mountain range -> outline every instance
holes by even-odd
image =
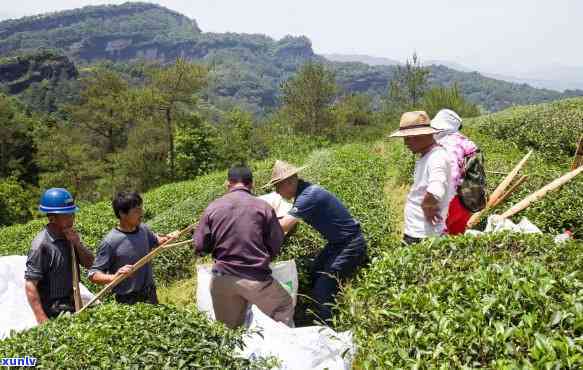
[[[506,71],[503,67],[495,68],[500,70],[493,72],[494,67],[484,68],[470,67],[454,61],[429,59],[422,61],[425,66],[442,65],[455,70],[463,72],[477,72],[486,77],[499,80],[521,84],[527,84],[534,87],[544,89],[550,89],[559,91],[583,89],[583,67],[556,65],[551,65],[517,71]],[[329,60],[339,62],[359,62],[374,66],[382,65],[389,66],[404,64],[397,60],[383,57],[379,57],[361,54],[336,54],[324,54],[323,56]]]
[[[46,49],[69,59],[77,66],[85,66],[102,61],[120,64],[131,64],[137,62],[152,62],[171,63],[179,57],[211,66],[212,80],[208,95],[210,102],[220,108],[239,106],[255,113],[262,113],[278,107],[281,83],[294,75],[303,64],[310,61],[323,63],[336,74],[336,80],[344,93],[366,93],[378,102],[387,92],[387,87],[394,74],[396,61],[390,59],[361,56],[350,58],[317,55],[313,50],[311,42],[306,36],[287,36],[278,40],[259,34],[219,33],[203,32],[195,20],[172,10],[151,3],[127,3],[120,5],[92,6],[47,14],[0,21],[0,57],[11,66],[9,58]],[[488,77],[477,72],[456,70],[458,65],[442,62],[436,62],[429,66],[431,86],[448,86],[457,83],[461,91],[469,100],[478,104],[486,111],[496,111],[510,106],[550,101],[576,95],[583,95],[583,91],[570,91],[563,93],[547,89],[537,89],[523,83],[512,83]]]

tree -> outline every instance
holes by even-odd
[[[372,99],[367,94],[350,94],[343,97],[335,106],[335,111],[339,121],[342,126],[347,126],[351,127],[358,126],[368,126],[371,122],[373,113],[372,104]]]
[[[451,87],[435,87],[426,92],[422,100],[422,105],[431,118],[440,110],[445,108],[454,110],[456,112],[463,118],[475,117],[480,115],[480,110],[478,106],[466,100],[460,92],[457,84],[455,84]]]
[[[405,66],[398,65],[395,70],[393,77],[389,84],[388,104],[391,110],[402,112],[420,108],[419,105],[424,94],[428,88],[428,79],[430,72],[428,68],[423,67],[417,53],[413,53],[411,59],[407,59]]]
[[[154,92],[159,98],[159,110],[163,113],[170,158],[170,176],[173,180],[176,176],[175,130],[175,122],[179,113],[179,104],[185,104],[194,105],[196,98],[195,94],[202,90],[207,85],[208,69],[205,67],[191,63],[180,57],[174,65],[166,68],[155,68],[150,71],[151,87]]]
[[[126,148],[116,156],[117,171],[120,175],[116,185],[118,190],[130,188],[142,192],[159,185],[169,182],[168,175],[168,165],[167,165],[169,149],[166,140],[160,139],[164,137],[165,130],[153,116],[151,119],[140,119],[139,124],[132,128],[129,134]]]
[[[287,115],[293,127],[298,131],[309,134],[327,134],[333,128],[332,121],[331,107],[338,90],[333,73],[325,69],[324,65],[317,63],[309,62],[302,67],[296,76],[291,78],[282,85],[283,100],[283,110]]]
[[[103,177],[107,177],[108,169],[103,161],[98,160],[101,149],[87,143],[84,139],[86,134],[80,129],[72,126],[69,122],[63,121],[54,122],[47,120],[44,126],[38,130],[35,136],[35,144],[38,149],[36,161],[41,169],[39,184],[41,188],[64,187],[68,188],[76,198],[91,201],[102,199],[105,194],[110,195],[111,187],[106,190],[97,188],[97,181]]]
[[[116,73],[99,66],[92,75],[82,80],[82,88],[79,104],[69,105],[64,109],[70,114],[70,118],[75,127],[81,130],[81,142],[98,149],[92,152],[97,156],[95,160],[103,162],[108,169],[111,192],[115,191],[116,176],[115,171],[116,165],[114,160],[115,154],[121,151],[126,146],[128,133],[132,118],[130,111],[131,105],[128,104],[128,95],[129,87],[126,81]]]
[[[35,183],[38,170],[34,162],[34,157],[35,149],[34,145],[33,134],[36,124],[33,118],[25,116],[21,111],[21,109],[15,100],[0,93],[0,178],[12,176],[30,183]]]
[[[0,179],[0,226],[10,225],[16,223],[20,223],[28,221],[31,217],[31,213],[30,209],[35,200],[37,194],[29,188],[25,186],[14,177],[10,177],[6,179]]]
[[[227,113],[223,121],[219,123],[218,128],[219,134],[216,140],[218,155],[225,167],[231,166],[236,163],[246,163],[252,159],[253,147],[252,142],[253,124],[253,120],[250,114],[239,109],[235,109]]]
[[[217,159],[220,155],[217,151],[216,141],[218,140],[217,134],[217,129],[206,122],[197,114],[192,114],[178,121],[176,139],[176,150],[177,172],[179,178],[184,179],[203,174],[216,167],[217,163]],[[230,134],[231,132],[225,133]]]

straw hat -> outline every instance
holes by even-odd
[[[423,135],[434,134],[440,131],[431,127],[430,124],[431,121],[428,115],[425,111],[414,111],[404,113],[401,117],[399,129],[392,133],[389,137],[391,138],[398,137],[402,137]]]
[[[270,187],[282,181],[295,175],[308,166],[296,167],[293,165],[284,161],[276,160],[272,171],[272,175],[270,181],[265,185],[262,188]]]

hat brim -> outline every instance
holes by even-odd
[[[78,212],[79,211],[79,207],[78,206],[58,207],[49,207],[39,206],[39,211],[46,214],[73,214]]]
[[[310,166],[306,165],[301,167],[297,168],[293,171],[291,171],[280,177],[275,179],[271,179],[268,183],[262,186],[261,189],[269,188],[297,174],[301,171]]]
[[[405,137],[425,135],[429,135],[437,133],[441,131],[429,126],[427,127],[421,127],[410,129],[406,129],[404,130],[400,129],[395,131],[387,137],[390,138],[394,138]]]

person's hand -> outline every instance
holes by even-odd
[[[81,244],[81,240],[79,235],[76,230],[72,227],[70,228],[64,229],[63,232],[65,237],[73,246],[77,247]]]
[[[132,271],[133,265],[124,265],[117,271],[116,275],[123,275],[130,274]]]
[[[44,323],[49,321],[48,317],[46,315],[46,314],[40,317],[37,317],[37,321],[38,325],[42,325]]]
[[[426,220],[433,225],[437,224],[441,220],[441,216],[439,210],[439,203],[437,199],[430,193],[426,193],[421,205],[423,211],[425,216]]]
[[[158,241],[159,245],[165,244],[166,243],[172,239],[175,239],[179,237],[180,231],[176,230],[166,235],[158,235]]]

